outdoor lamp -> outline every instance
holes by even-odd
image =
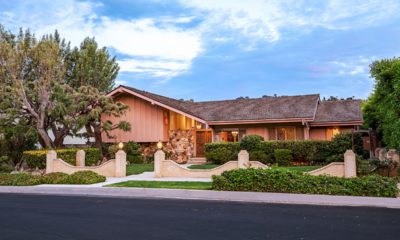
[[[197,129],[201,129],[202,125],[201,127],[201,124],[197,124],[196,127]]]
[[[163,145],[161,141],[161,140],[157,143],[157,147],[160,151],[162,149]]]
[[[123,149],[124,145],[121,141],[118,145],[118,147],[121,151]]]
[[[236,138],[239,132],[237,131],[232,131],[232,134],[234,138],[234,142],[236,142]]]

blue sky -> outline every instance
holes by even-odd
[[[81,1],[73,0],[53,1],[49,0],[19,1],[0,0],[0,23],[15,32],[21,27],[29,28],[38,35],[50,33],[56,29],[74,45],[78,45],[86,36],[94,36],[101,46],[107,46],[112,54],[116,55],[121,68],[117,83],[126,85],[176,98],[203,100],[228,99],[241,96],[258,97],[265,95],[292,95],[316,93],[327,96],[366,98],[373,89],[373,80],[369,78],[369,64],[374,60],[400,56],[400,1],[396,0],[342,0],[310,1],[294,0],[286,1],[248,0],[244,1],[226,0],[178,0],[174,1],[146,0]]]

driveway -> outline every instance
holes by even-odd
[[[30,195],[0,194],[0,239],[114,239],[144,239],[148,240],[157,239],[191,239],[230,239],[324,239],[399,239],[400,210],[384,208],[309,206],[299,205],[243,203],[208,201],[153,199],[49,196],[43,195]]]

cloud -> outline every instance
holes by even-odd
[[[250,0],[246,1],[224,0],[215,1],[213,0],[181,0],[180,3],[187,7],[194,8],[207,13],[206,23],[204,27],[205,31],[212,31],[219,28],[226,28],[238,30],[244,36],[248,39],[253,39],[250,43],[254,45],[258,41],[262,41],[272,43],[280,40],[284,32],[290,30],[293,32],[306,32],[318,27],[334,30],[343,30],[353,28],[358,28],[376,25],[395,16],[399,18],[400,6],[400,2],[396,0],[387,0],[384,4],[378,0],[357,0],[353,1],[345,0],[316,1],[312,2],[303,0],[289,0],[285,1],[265,0]]]
[[[342,61],[333,61],[328,64],[332,67],[331,68],[335,70],[336,74],[344,76],[351,76],[368,77],[365,79],[368,79],[369,73],[369,66],[373,61],[377,59],[375,56],[368,57],[362,56],[358,56],[358,57],[346,59]]]
[[[96,15],[96,10],[103,5],[91,2],[81,2],[70,0],[65,1],[41,1],[36,4],[22,4],[11,11],[1,12],[0,19],[7,27],[13,27],[15,31],[22,26],[30,29],[38,35],[51,33],[56,29],[75,46],[79,45],[86,36],[94,36],[99,45],[112,48],[123,57],[119,62],[121,66],[121,71],[146,73],[150,76],[168,79],[186,71],[191,67],[191,63],[202,51],[200,34],[194,30],[181,28],[178,24],[193,22],[194,16],[182,16],[174,18],[167,16],[166,17],[131,19],[125,20]]]

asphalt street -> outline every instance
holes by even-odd
[[[352,207],[338,207],[299,205],[243,203],[189,200],[146,199],[90,197],[78,197],[35,195],[0,194],[0,239],[75,239],[143,239],[147,240],[158,239],[184,239],[188,240],[195,239],[209,240],[214,239],[308,239],[379,239],[383,240],[394,239],[400,239],[400,209]]]

